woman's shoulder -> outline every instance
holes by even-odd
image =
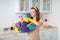
[[[39,20],[39,22],[43,22],[43,20]]]

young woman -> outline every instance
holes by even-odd
[[[39,34],[40,30],[40,26],[43,24],[41,20],[40,22],[40,13],[38,8],[36,7],[37,8],[32,7],[31,9],[31,13],[29,14],[31,14],[31,18],[35,20],[36,22],[33,23],[37,26],[36,27],[33,31],[28,32],[27,35],[26,40],[40,40]]]

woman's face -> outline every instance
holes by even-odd
[[[35,9],[31,9],[31,13],[30,13],[32,17],[35,17],[36,16],[36,12]]]

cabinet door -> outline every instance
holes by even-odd
[[[20,0],[20,11],[29,11],[29,0]]]
[[[40,10],[40,0],[34,0],[30,1],[32,2],[32,7],[38,7]]]
[[[43,40],[58,40],[58,32],[57,28],[54,28],[50,29],[46,29],[40,30],[40,39]]]
[[[20,0],[20,11],[24,11],[24,0]]]
[[[52,4],[52,0],[40,0],[40,11],[43,12],[51,12]]]
[[[29,0],[26,0],[24,1],[25,5],[24,4],[25,11],[29,11]]]

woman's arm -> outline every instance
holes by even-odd
[[[38,26],[42,26],[43,24],[43,22],[41,21],[37,22],[34,22],[34,24]]]

